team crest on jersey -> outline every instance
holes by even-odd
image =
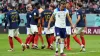
[[[80,14],[78,12],[75,14]]]
[[[29,15],[30,18],[33,16]]]
[[[85,13],[84,9],[82,12],[83,13]]]
[[[57,16],[60,17],[60,15]]]
[[[36,13],[33,14],[36,15]]]

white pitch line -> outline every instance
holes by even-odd
[[[85,51],[87,52],[82,52],[70,53],[66,53],[69,54],[79,54],[90,53],[100,52],[100,51],[87,51],[89,52]]]

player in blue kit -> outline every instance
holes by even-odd
[[[38,48],[37,44],[38,38],[38,24],[39,16],[39,12],[37,7],[39,6],[39,3],[36,3],[35,6],[35,8],[33,9],[31,22],[30,23],[31,33],[35,36],[30,39],[32,40],[34,37],[34,40],[33,47],[31,48],[36,49]],[[27,44],[28,47],[31,41],[29,41]]]
[[[26,38],[26,42],[25,43],[28,49],[29,49],[29,46],[26,44],[29,42],[35,43],[34,42],[33,36],[34,37],[31,32],[30,25],[30,24],[32,17],[32,11],[33,9],[31,4],[29,4],[26,6],[27,12],[26,18],[27,20],[27,24],[26,25],[27,29],[27,33],[28,37]],[[32,37],[32,41],[31,39]]]
[[[67,50],[71,50],[70,45],[70,41],[71,29],[70,23],[68,19],[66,19],[66,26],[67,38],[65,40],[65,47]],[[68,2],[66,5],[66,7],[69,11],[69,14],[72,19],[72,11]]]
[[[18,37],[19,31],[20,18],[18,12],[12,9],[15,9],[13,8],[15,7],[10,4],[8,4],[7,10],[8,8],[9,12],[7,12],[6,17],[5,27],[4,31],[6,31],[7,24],[9,24],[8,34],[9,38],[10,50],[7,51],[13,51],[14,50],[13,43],[12,37],[13,39],[13,37],[20,43],[23,48],[22,50],[24,51],[25,49],[25,44],[23,44],[21,39]]]
[[[73,34],[73,37],[76,42],[81,46],[81,51],[85,51],[85,39],[84,39],[84,31],[86,29],[86,15],[85,15],[85,11],[84,10],[82,10],[82,4],[80,3],[77,4],[77,8],[79,9],[76,11],[76,14],[77,14],[77,20],[75,24],[74,34]],[[77,38],[77,34],[80,34],[81,41]],[[82,42],[81,41],[82,41]]]
[[[49,4],[45,5],[45,9],[41,14],[42,19],[41,17],[42,21],[43,19],[43,24],[42,25],[44,29],[44,33],[45,32],[48,45],[47,49],[48,48],[53,49],[53,39],[52,41],[53,37],[52,39],[53,36],[52,36],[54,33],[54,23],[53,21],[50,25],[50,29],[48,30],[47,26],[48,28],[48,23],[52,14],[52,12],[53,11],[49,10],[49,5],[47,5]]]
[[[60,7],[55,9],[49,21],[48,26],[48,31],[50,29],[50,25],[54,18],[55,18],[55,31],[56,41],[56,45],[55,43],[56,47],[56,51],[55,56],[59,56],[58,53],[58,44],[60,44],[60,56],[66,56],[66,53],[65,55],[63,49],[64,51],[64,40],[66,37],[66,17],[67,17],[71,25],[72,26],[73,26],[72,23],[72,21],[69,15],[69,12],[66,8],[66,2],[65,1],[61,1],[60,3]]]

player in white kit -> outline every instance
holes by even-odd
[[[52,16],[51,16],[48,26],[48,31],[50,28],[50,24],[53,20],[55,17],[55,29],[56,43],[56,51],[55,56],[58,56],[58,44],[60,44],[60,56],[66,56],[66,53],[65,55],[63,51],[64,49],[64,40],[66,37],[66,16],[71,24],[72,27],[72,22],[70,16],[69,15],[69,11],[65,8],[66,6],[66,2],[65,1],[61,1],[60,6],[60,7],[55,9]]]

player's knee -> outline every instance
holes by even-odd
[[[38,32],[34,32],[34,34],[38,34]]]
[[[60,38],[59,43],[64,43],[64,39],[62,38]]]
[[[73,36],[76,36],[78,34],[74,33],[73,32]]]
[[[56,42],[58,42],[60,38],[60,36],[57,36],[56,38]]]
[[[67,35],[67,38],[71,36],[69,35]]]
[[[80,36],[84,36],[84,33],[82,32],[81,31]]]

